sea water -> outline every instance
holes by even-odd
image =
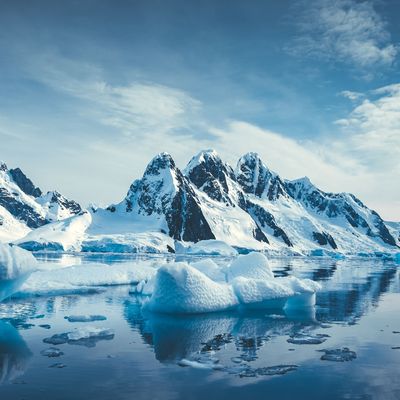
[[[84,399],[257,399],[400,399],[400,268],[394,262],[375,258],[334,260],[329,258],[296,258],[272,258],[270,262],[277,276],[293,275],[318,281],[323,287],[317,295],[315,308],[284,312],[280,310],[217,313],[191,316],[160,315],[142,312],[143,297],[137,296],[132,286],[102,287],[100,293],[37,297],[15,297],[0,303],[0,399],[55,399],[75,400]],[[121,263],[128,261],[140,263],[150,256],[65,256],[37,255],[41,262],[72,264],[90,262]],[[223,264],[230,260],[214,257],[216,263]],[[162,263],[169,260],[159,256],[155,261]]]

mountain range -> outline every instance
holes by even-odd
[[[327,193],[314,186],[309,179],[286,180],[268,168],[256,153],[247,153],[239,159],[235,168],[224,162],[214,150],[205,150],[194,156],[183,170],[179,169],[168,152],[159,154],[150,161],[142,177],[132,183],[125,198],[120,202],[104,208],[91,208],[84,211],[76,201],[68,200],[57,192],[42,193],[24,174],[20,169],[9,169],[2,163],[0,167],[0,240],[12,241],[30,250],[46,250],[113,252],[172,252],[190,248],[195,243],[205,243],[209,246],[222,241],[240,251],[259,250],[289,254],[305,254],[318,251],[353,254],[361,252],[369,253],[399,250],[399,224],[385,223],[378,213],[370,209],[351,193]]]

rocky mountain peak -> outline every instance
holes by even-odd
[[[42,195],[42,190],[41,192],[40,188],[36,187],[35,186],[31,180],[26,176],[20,168],[16,168],[14,169],[10,169],[9,172],[11,176],[13,181],[19,186],[22,191],[28,195],[32,196],[36,198]]]

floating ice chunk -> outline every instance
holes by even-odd
[[[114,337],[114,332],[112,329],[108,329],[90,326],[77,329],[73,331],[54,335],[48,338],[43,339],[43,342],[48,344],[59,345],[67,343],[70,344],[82,345],[88,347],[95,347],[96,343],[101,340],[112,340]]]
[[[202,259],[204,260],[197,261],[190,264],[193,267],[201,272],[207,276],[211,279],[218,282],[224,282],[225,280],[225,274],[221,267],[218,266],[213,260],[209,259]]]
[[[183,359],[178,362],[179,367],[180,366],[185,367],[190,367],[198,369],[209,369],[207,370],[213,369],[213,370],[217,369],[219,370],[223,368],[223,366],[211,361],[209,362],[202,362],[194,360]]]
[[[340,362],[351,361],[355,359],[357,357],[355,352],[346,347],[344,347],[340,349],[335,349],[329,350],[325,349],[320,351],[326,352],[325,353],[321,358],[321,360]]]
[[[66,365],[62,363],[57,363],[50,365],[49,368],[56,368],[61,369],[66,367]]]
[[[185,263],[176,263],[160,267],[157,273],[155,280],[154,290],[149,302],[145,304],[145,307],[152,311],[170,313],[197,313],[218,311],[228,309],[237,306],[238,301],[231,286],[227,284],[215,282],[201,272]]]
[[[67,343],[68,339],[68,337],[67,333],[64,333],[60,334],[56,334],[50,337],[43,339],[43,342],[47,344],[58,345],[64,344]]]
[[[302,344],[306,344],[315,345],[320,344],[326,341],[329,336],[329,335],[324,334],[310,335],[304,334],[300,334],[295,336],[291,337],[287,340],[288,343],[301,345]]]
[[[95,291],[94,286],[104,286],[130,284],[138,283],[142,280],[146,280],[155,274],[156,269],[147,266],[134,263],[126,263],[118,265],[94,264],[77,265],[59,269],[38,271],[31,274],[21,288],[22,294],[29,294],[42,295],[73,292],[88,292]]]
[[[235,256],[238,254],[236,250],[225,242],[220,240],[203,240],[196,243],[192,244],[187,247],[180,246],[178,249],[179,252],[183,252],[187,254],[198,255],[214,255],[227,256],[227,257],[231,256]]]
[[[269,280],[273,279],[274,277],[271,267],[269,266],[267,257],[263,254],[258,252],[254,252],[244,255],[239,255],[230,265],[228,269],[227,274],[228,281],[230,281],[237,277],[241,277],[254,279]]]
[[[49,358],[59,357],[65,354],[60,350],[60,349],[52,347],[49,348],[41,351],[40,354],[44,356],[51,357]]]
[[[30,252],[27,251],[16,246],[11,246],[7,244],[0,244],[0,301],[8,297],[17,291],[30,273],[35,270],[37,266],[37,262]]]
[[[256,374],[262,376],[283,375],[289,372],[297,370],[298,366],[296,365],[277,365],[275,366],[274,366],[258,368],[255,370]]]
[[[31,253],[17,246],[13,246],[5,244],[0,243],[0,281],[4,280],[8,280],[15,279],[21,276],[31,272],[37,268],[37,262]]]
[[[107,319],[105,316],[99,315],[70,315],[72,316],[67,316],[64,318],[70,322],[88,322],[99,321],[103,321]]]

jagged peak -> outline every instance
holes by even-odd
[[[170,154],[166,152],[162,152],[162,153],[157,154],[150,162],[147,166],[144,175],[159,175],[160,171],[160,170],[171,169],[175,169],[176,167],[175,163],[173,159]]]
[[[224,164],[221,158],[217,152],[213,149],[204,149],[206,150],[202,150],[195,155],[191,159],[184,170],[184,175],[189,175],[192,170],[199,165],[204,163],[208,163],[212,160],[214,164],[219,164],[223,165]]]
[[[315,188],[315,186],[307,176],[305,176],[294,180],[288,181],[290,183],[296,185],[302,186],[305,188]]]
[[[8,168],[5,162],[1,160],[0,161],[0,171],[8,171]]]

